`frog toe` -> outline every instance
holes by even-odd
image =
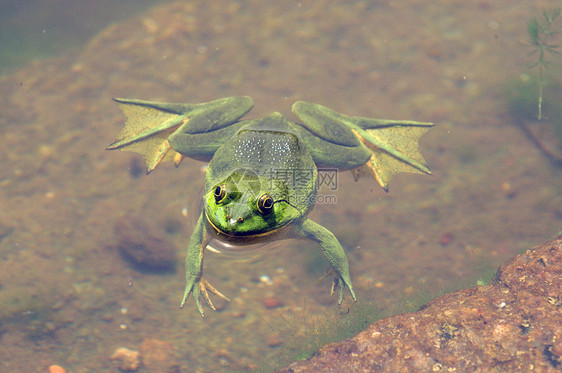
[[[189,281],[189,279],[186,285],[183,297],[181,302],[180,303],[180,308],[184,307],[188,299],[190,294],[193,292],[194,293],[194,297],[197,301],[198,297],[199,289],[195,284],[195,281]]]
[[[212,302],[209,296],[209,292],[229,302],[230,302],[230,298],[229,298],[224,295],[219,291],[205,279],[202,279],[200,283],[199,284],[199,292],[200,292],[207,303],[212,310],[216,311],[216,308]]]
[[[202,317],[204,317],[204,314],[203,309],[200,303],[199,297],[200,293],[200,285],[196,285],[193,283],[188,283],[185,290],[184,295],[180,304],[180,309],[182,309],[185,305],[188,299],[190,294],[193,293],[193,294],[197,308]]]
[[[349,289],[351,295],[354,302],[357,302],[357,300],[353,289],[350,283],[346,284],[343,279],[335,276],[332,285],[332,290],[331,294],[333,294],[338,284],[340,285],[340,293],[339,295],[338,306],[341,306],[344,296],[344,291],[346,287]]]
[[[330,296],[333,296],[339,286],[340,291],[339,295],[338,304],[339,306],[343,302],[344,294],[346,286],[348,288],[352,297],[355,302],[357,302],[356,296],[353,289],[351,283],[346,283],[342,277],[338,275],[331,266],[327,271],[322,277],[323,278],[330,276],[332,277],[332,280],[330,292]]]
[[[332,282],[330,294],[332,297],[340,283],[340,279],[337,275],[332,278]],[[344,293],[344,291],[345,286],[342,280],[341,282],[340,291],[339,293],[338,306],[342,306],[341,305],[343,301]]]
[[[200,298],[203,298],[212,310],[216,311],[216,308],[210,298],[208,293],[211,293],[227,301],[231,300],[219,291],[205,279],[202,278],[198,281],[190,281],[187,283],[183,298],[180,304],[180,308],[183,308],[188,299],[190,294],[192,293],[198,310],[202,317],[204,317],[204,313],[203,308],[201,304]]]

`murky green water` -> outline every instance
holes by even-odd
[[[0,80],[2,94],[0,167],[0,334],[2,371],[46,372],[51,364],[61,365],[69,372],[118,371],[110,357],[119,347],[140,350],[146,361],[138,372],[154,371],[155,361],[169,371],[224,372],[258,369],[269,370],[288,359],[306,357],[323,342],[345,337],[379,317],[412,310],[435,295],[490,280],[497,265],[524,249],[551,238],[562,229],[562,169],[548,159],[517,125],[508,108],[505,87],[527,70],[526,21],[557,2],[511,4],[507,2],[332,2],[195,1],[164,4],[126,18],[121,8],[112,9],[106,19],[120,19],[85,41],[69,34],[92,35],[93,25],[77,33],[71,25],[87,25],[90,18],[103,12],[48,8],[55,14],[68,14],[65,21],[23,8],[16,12],[17,23],[2,26],[2,39],[10,29],[35,33],[46,20],[72,43],[81,45],[31,63],[26,56],[40,56],[29,36],[21,34],[23,50],[12,54],[3,49],[1,61],[17,60],[20,67],[6,70]],[[205,101],[231,95],[251,95],[256,102],[251,119],[277,110],[291,118],[290,105],[299,99],[317,102],[347,114],[384,118],[432,121],[438,125],[422,138],[421,149],[434,175],[401,174],[392,181],[388,194],[367,178],[354,182],[350,173],[341,173],[330,203],[318,204],[311,216],[334,232],[346,247],[359,304],[344,302],[340,310],[329,293],[330,280],[320,280],[327,266],[317,246],[305,241],[282,241],[256,257],[226,258],[210,254],[205,258],[205,277],[233,300],[201,319],[192,301],[182,310],[178,309],[183,289],[183,253],[198,213],[198,194],[203,184],[202,163],[186,159],[179,169],[164,165],[148,176],[138,172],[138,158],[132,154],[104,150],[121,128],[124,118],[110,97],[126,97],[179,102]],[[126,214],[141,217],[177,249],[175,271],[156,273],[138,270],[118,254],[114,225]],[[552,102],[561,102],[554,89]]]

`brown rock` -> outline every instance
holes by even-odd
[[[115,223],[114,228],[118,243],[118,248],[123,257],[140,270],[165,271],[174,269],[176,251],[175,247],[163,237],[163,233],[159,233],[146,222],[140,218],[129,215],[121,218]]]
[[[140,346],[140,351],[143,358],[143,363],[148,372],[159,373],[174,373],[179,371],[179,366],[177,363],[173,347],[170,343],[156,339],[148,338],[143,340]]]
[[[281,307],[284,305],[282,301],[279,299],[275,297],[268,296],[263,299],[263,303],[266,308],[271,309]]]
[[[562,292],[562,235],[557,240],[536,247],[518,256],[499,268],[495,279],[491,285],[462,290],[433,300],[416,312],[392,317],[375,322],[368,329],[345,341],[324,346],[316,356],[307,361],[296,362],[277,372],[359,372],[376,371],[399,372],[430,371],[475,371],[498,372],[532,371],[549,372],[562,370],[562,310],[560,296]]]

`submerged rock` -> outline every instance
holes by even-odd
[[[174,348],[171,343],[153,338],[145,338],[140,345],[140,350],[142,357],[144,366],[148,372],[155,373],[176,373],[180,371],[179,365],[176,360]]]
[[[117,246],[122,256],[135,267],[142,270],[155,271],[169,271],[174,269],[176,250],[174,246],[163,237],[164,233],[160,234],[156,233],[154,229],[150,227],[148,223],[136,217],[128,215],[123,217],[116,221],[114,228],[118,242]]]
[[[562,293],[562,235],[555,240],[536,247],[521,254],[499,268],[495,279],[490,285],[462,290],[435,299],[414,313],[400,315],[377,321],[364,331],[345,341],[326,345],[311,359],[294,363],[278,372],[319,372],[323,371],[346,372],[386,371],[391,372],[438,371],[479,371],[494,372],[517,371],[562,371],[562,310],[560,297]]]

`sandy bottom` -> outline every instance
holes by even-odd
[[[410,2],[242,2],[198,1],[165,5],[104,29],[84,46],[55,58],[33,62],[0,77],[1,112],[0,168],[0,371],[45,372],[50,364],[59,364],[71,372],[118,371],[111,354],[119,347],[140,350],[145,359],[141,371],[229,372],[234,370],[271,369],[292,359],[306,357],[323,342],[346,337],[382,316],[410,311],[438,294],[488,281],[499,264],[521,251],[549,239],[562,229],[562,171],[547,159],[519,127],[508,108],[506,89],[529,71],[526,21],[557,2],[461,2]],[[207,310],[205,320],[199,316],[192,300],[181,310],[184,250],[197,218],[205,164],[186,159],[178,170],[167,164],[144,177],[140,158],[130,153],[104,151],[123,125],[124,117],[111,97],[125,97],[174,102],[201,102],[232,95],[250,95],[257,102],[250,119],[278,110],[291,119],[290,106],[296,99],[317,102],[347,114],[369,117],[431,121],[437,125],[421,139],[420,148],[434,175],[401,174],[392,181],[388,194],[367,178],[354,182],[350,173],[338,174],[337,190],[321,191],[324,203],[318,203],[310,217],[333,231],[347,249],[358,304],[346,300],[340,309],[329,295],[330,280],[320,280],[327,266],[317,246],[307,241],[282,241],[260,250],[261,256],[205,257],[205,276],[233,301],[227,304],[217,300],[218,312]],[[135,215],[149,224],[154,233],[176,248],[174,271],[154,272],[140,270],[116,251],[115,225],[123,215]]]

